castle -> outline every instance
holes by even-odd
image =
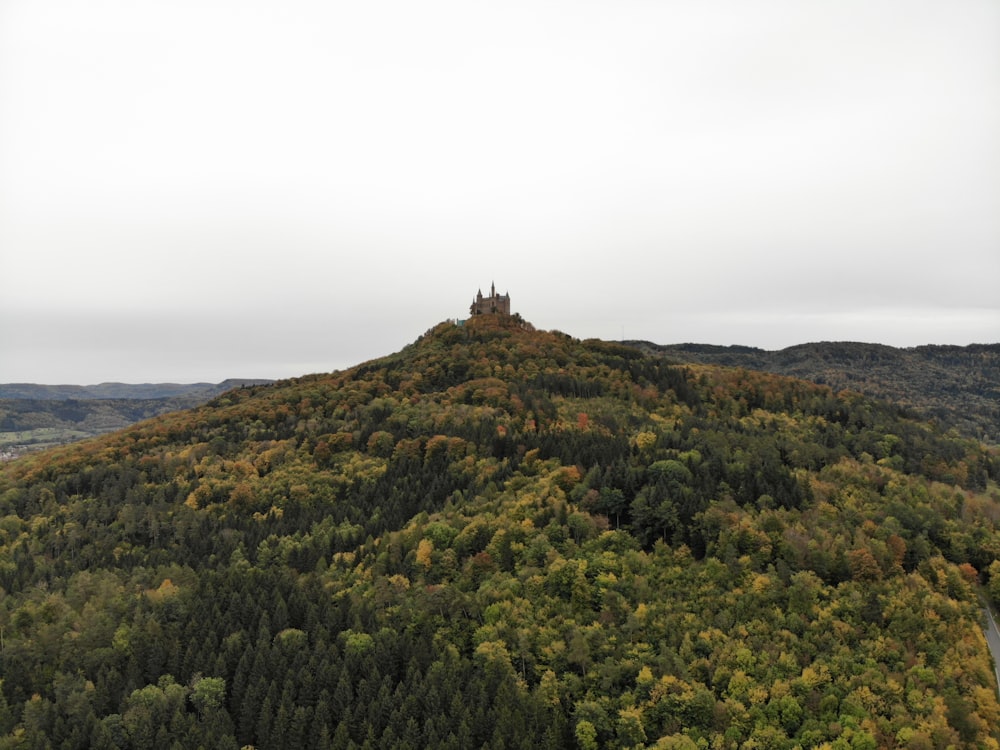
[[[492,314],[508,316],[511,314],[510,307],[510,299],[509,294],[500,295],[495,292],[495,285],[491,282],[490,297],[484,297],[481,290],[479,290],[470,307],[470,315],[475,316],[485,314]]]

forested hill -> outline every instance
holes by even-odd
[[[646,342],[628,342],[648,353],[661,354],[676,362],[694,362],[747,368],[797,377],[829,385],[836,390],[849,389],[904,405],[926,417],[937,419],[944,427],[955,427],[964,434],[994,444],[1000,444],[1000,343],[963,346],[931,345],[907,348],[852,342],[824,342],[799,345],[776,351],[739,346],[724,347],[695,344],[659,345]]]
[[[771,374],[693,364],[678,366],[628,347],[532,330],[518,320],[484,316],[461,327],[443,323],[400,352],[349,370],[232,391],[197,409],[165,415],[113,434],[23,458],[0,467],[0,748],[490,748],[1000,748],[1000,705],[981,624],[977,590],[1000,600],[1000,458],[979,443],[953,437],[882,402]]]

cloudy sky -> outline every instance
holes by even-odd
[[[510,291],[513,308],[538,327],[585,337],[750,345],[773,349],[810,341],[851,340],[903,345],[1000,341],[1000,6],[993,0],[564,0],[444,1],[374,0],[0,0],[0,382],[215,381],[228,377],[283,377],[342,368],[397,350],[443,319],[465,317],[476,289]]]

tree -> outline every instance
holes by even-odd
[[[853,579],[857,581],[879,581],[882,577],[882,571],[877,561],[870,551],[866,548],[858,548],[847,553],[847,563]]]
[[[593,724],[590,721],[582,720],[576,723],[575,731],[575,735],[581,750],[597,750],[598,746],[597,739],[597,732]]]
[[[225,692],[226,684],[224,678],[211,677],[209,678],[198,678],[193,682],[190,697],[191,702],[202,716],[219,709],[225,700]]]

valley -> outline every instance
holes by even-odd
[[[138,384],[106,383],[93,386],[20,384],[0,384],[0,461],[9,460],[25,453],[67,443],[124,428],[131,424],[171,411],[196,406],[227,390],[270,382],[265,380],[230,379],[217,384]]]

